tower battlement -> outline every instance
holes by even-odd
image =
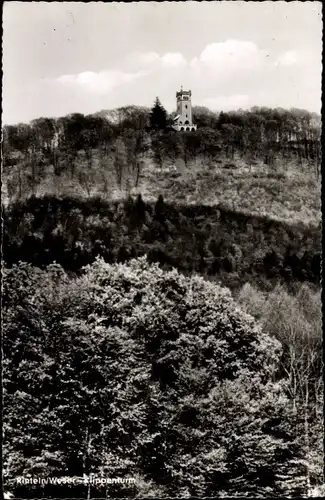
[[[191,90],[185,90],[184,91],[182,87],[181,90],[176,92],[176,103],[177,115],[174,120],[173,129],[179,131],[192,131],[196,130],[197,126],[193,124],[192,119],[192,108],[191,97],[192,95]]]
[[[178,91],[176,92],[176,96],[177,100],[179,97],[180,99],[184,96],[188,96],[191,97],[192,93],[191,94],[191,90],[186,91],[184,90],[180,90],[182,91]]]

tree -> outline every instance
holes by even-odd
[[[84,117],[84,126],[80,133],[80,137],[83,149],[87,160],[89,170],[92,166],[93,154],[93,150],[100,145],[102,141],[103,123],[103,119],[97,116],[90,115]]]
[[[201,128],[194,134],[198,136],[198,140],[194,140],[192,147],[196,144],[200,147],[199,151],[202,155],[206,157],[211,161],[215,155],[219,153],[221,150],[220,134],[218,130],[214,130],[210,128]],[[189,146],[191,149],[192,137],[191,134],[188,138]]]
[[[158,97],[157,97],[155,101],[155,103],[152,109],[151,108],[150,119],[150,125],[153,131],[154,130],[163,130],[166,128],[167,124],[167,113],[164,107],[162,106],[160,101]]]
[[[239,134],[239,127],[235,125],[226,123],[222,125],[221,126],[224,144],[226,145],[226,154],[233,158],[235,153],[236,147],[238,148],[238,144],[239,142],[238,138]]]
[[[122,135],[126,147],[127,161],[129,169],[129,173],[132,181],[132,184],[136,187],[138,187],[139,180],[144,160],[144,155],[148,150],[148,143],[145,134],[143,130],[125,129]]]
[[[202,127],[216,129],[218,125],[218,115],[207,108],[202,106],[193,106],[192,109],[193,118],[193,122],[200,128]]]
[[[115,143],[114,165],[116,176],[117,183],[120,189],[122,188],[122,183],[124,175],[125,176],[127,165],[127,153],[124,141],[120,138],[118,138]]]
[[[163,162],[164,154],[166,150],[165,146],[165,142],[163,141],[163,137],[157,135],[153,137],[152,142],[152,146],[154,162],[159,168],[162,168]]]
[[[3,352],[5,360],[3,383],[5,395],[4,428],[4,462],[6,488],[24,498],[27,488],[18,488],[13,479],[22,474],[83,476],[100,471],[107,477],[139,477],[136,485],[117,485],[106,490],[106,497],[142,496],[150,484],[161,496],[256,496],[301,494],[304,490],[299,482],[300,452],[293,439],[283,382],[274,380],[281,352],[280,343],[262,332],[254,320],[237,306],[228,290],[195,276],[189,279],[173,270],[166,273],[143,257],[124,264],[109,265],[100,259],[84,269],[81,276],[69,278],[59,265],[42,271],[22,263],[6,271],[3,304],[4,334]],[[85,492],[75,491],[68,496],[92,496],[88,486]],[[57,488],[54,496],[67,498],[66,490]],[[40,486],[35,485],[34,498],[42,494]]]
[[[281,342],[283,350],[280,368],[287,378],[288,382],[286,389],[288,394],[295,424],[295,434],[305,455],[305,466],[303,470],[303,476],[307,493],[322,482],[323,462],[322,458],[323,454],[320,437],[323,433],[323,372],[321,318],[321,298],[319,293],[315,293],[305,284],[300,285],[295,295],[289,295],[282,286],[277,286],[273,291],[266,295],[246,284],[239,295],[239,299],[248,311],[261,320],[264,330],[267,331]]]
[[[35,142],[37,142],[37,146],[48,154],[52,154],[55,132],[56,132],[55,127],[55,120],[51,118],[39,118],[32,121],[31,124],[32,127],[35,131]]]
[[[85,118],[83,114],[75,113],[62,118],[57,121],[59,131],[58,142],[58,147],[63,159],[65,168],[69,170],[72,179],[74,178],[76,169],[76,161],[78,156],[78,152],[83,148],[82,133],[85,127]]]
[[[7,126],[5,127],[4,136],[5,144],[7,144],[10,150],[16,150],[21,152],[25,155],[27,153],[31,143],[31,131],[30,126],[26,124],[21,123],[17,125]]]

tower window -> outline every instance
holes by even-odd
[[[185,106],[186,110],[188,106],[186,104]]]

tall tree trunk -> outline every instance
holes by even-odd
[[[20,166],[18,170],[19,176],[19,199],[21,199],[22,195],[22,181],[21,172],[21,168]]]
[[[88,149],[87,149],[85,153],[86,153],[87,163],[88,169],[91,169],[92,165],[92,149],[90,148]]]
[[[35,156],[36,156],[34,151],[31,152],[33,153],[29,153],[29,160],[31,164],[32,182],[32,191],[35,196],[36,173],[35,162]]]
[[[90,452],[91,440],[91,436],[89,432],[89,426],[87,426],[86,433],[85,442],[86,448],[85,452],[83,456],[83,470],[84,474],[86,474],[88,478],[87,491],[87,500],[90,500],[90,486],[91,488],[90,480],[90,467],[89,462]]]
[[[136,176],[135,187],[138,187],[139,180],[140,174],[140,161],[137,161],[136,164]]]
[[[306,377],[305,382],[305,394],[304,421],[304,426],[305,440],[306,454],[307,462],[306,473],[306,477],[307,497],[311,496],[310,495],[311,490],[310,477],[310,462],[309,464],[310,456],[310,452],[309,433],[308,410],[309,400],[309,396],[308,377]]]
[[[57,166],[58,168],[57,161],[57,156],[55,146],[53,149],[53,160],[54,174],[57,175],[58,175],[58,171]]]

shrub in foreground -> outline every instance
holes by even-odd
[[[14,478],[19,475],[48,476],[79,476],[92,474],[136,479],[135,484],[105,485],[104,489],[88,485],[88,496],[257,496],[301,494],[305,491],[299,451],[294,440],[282,382],[274,381],[281,351],[279,342],[263,333],[252,317],[244,313],[233,300],[229,291],[198,277],[186,278],[175,270],[165,272],[144,257],[121,264],[108,264],[99,259],[85,269],[81,277],[70,279],[58,265],[49,266],[45,272],[22,263],[4,272],[4,377],[5,409],[4,466],[7,488],[19,496],[71,497],[84,496],[81,487],[18,486]]]

